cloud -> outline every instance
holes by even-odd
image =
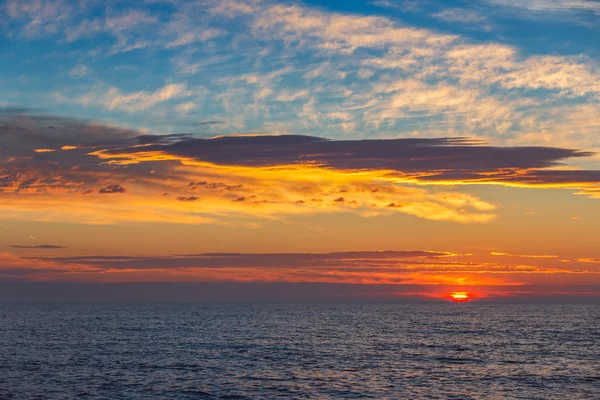
[[[129,10],[119,14],[107,15],[102,17],[89,19],[82,19],[78,25],[66,27],[65,32],[68,41],[76,41],[85,38],[90,38],[100,34],[108,33],[120,37],[123,46],[125,37],[120,35],[139,28],[145,26],[147,27],[158,22],[156,17],[140,10]]]
[[[33,156],[39,160],[48,160],[54,157],[59,161],[63,159],[65,163],[76,162],[68,166],[74,166],[78,162],[90,159],[84,155],[91,148],[99,147],[103,148],[116,146],[133,145],[137,143],[136,137],[141,134],[134,130],[104,125],[91,121],[45,115],[32,114],[30,110],[18,109],[5,109],[0,115],[0,133],[2,140],[2,152],[0,152],[0,162],[5,163],[11,160],[16,161],[31,156],[35,149],[50,149],[55,151],[50,153],[41,153]],[[70,155],[66,156],[64,151],[56,151],[65,147]],[[29,163],[25,163],[30,168],[34,166]]]
[[[94,256],[44,258],[45,261],[50,261],[74,264],[84,264],[122,269],[139,268],[186,268],[190,267],[199,268],[220,268],[233,267],[237,268],[256,267],[282,268],[287,267],[312,267],[316,268],[331,263],[359,267],[363,265],[387,263],[392,264],[400,260],[410,259],[437,260],[450,259],[459,255],[448,252],[424,251],[414,251],[362,251],[319,253],[275,253],[271,254],[243,253],[217,253],[181,254],[164,257],[101,256]]]
[[[296,135],[237,135],[203,139],[184,134],[152,135],[76,120],[21,114],[0,116],[0,127],[5,145],[0,167],[0,196],[11,196],[10,206],[0,207],[0,215],[13,218],[40,219],[57,218],[95,223],[113,223],[124,220],[151,221],[170,221],[174,223],[224,223],[243,215],[259,218],[281,218],[285,216],[324,213],[354,213],[365,216],[401,213],[427,219],[483,224],[495,218],[496,203],[457,190],[462,185],[494,185],[518,187],[567,189],[593,197],[599,196],[600,171],[568,168],[565,162],[593,155],[588,152],[558,147],[523,146],[499,147],[466,138],[426,138],[363,140],[338,140]],[[108,193],[123,193],[127,187],[128,196],[104,196]],[[35,149],[48,147],[56,151],[37,153]]]
[[[176,198],[178,199],[176,200],[181,201],[195,201],[199,200],[199,197],[193,196],[186,196],[188,197],[182,196],[180,196]]]
[[[536,13],[581,13],[600,16],[600,5],[597,1],[591,0],[555,0],[551,1],[529,0],[482,0],[493,5],[521,9]]]
[[[144,161],[144,156],[154,151],[178,157],[222,165],[267,167],[280,165],[321,166],[344,170],[380,170],[408,175],[412,173],[425,172],[423,179],[435,180],[456,177],[476,177],[486,179],[484,173],[496,172],[502,180],[510,181],[511,175],[510,170],[541,169],[558,166],[569,158],[590,157],[593,153],[569,149],[546,147],[494,147],[466,138],[332,140],[324,138],[293,135],[271,136],[251,136],[226,136],[207,139],[185,137],[176,143],[151,145],[141,148],[137,147],[123,148],[96,153],[102,159],[131,159],[131,161]],[[597,171],[585,171],[545,170],[532,172],[537,180],[544,176],[556,182],[563,180],[571,182],[578,178],[593,181]],[[525,172],[518,180],[528,179]]]
[[[67,248],[63,246],[53,245],[9,245],[8,247],[12,248],[23,249],[62,249]]]
[[[55,34],[65,23],[71,16],[74,11],[74,4],[64,0],[50,0],[46,1],[36,0],[8,0],[4,5],[3,9],[11,20],[12,23],[21,22],[22,24],[17,31],[26,38],[35,38],[45,34]]]
[[[220,32],[216,30],[211,31],[205,31],[198,35],[191,33],[185,33],[180,37],[168,43],[167,43],[166,47],[169,48],[187,45],[191,44],[198,41],[203,41],[214,38],[214,37],[219,36]]]
[[[582,263],[587,263],[600,264],[600,258],[579,258],[575,261]]]
[[[165,113],[187,113],[193,108],[201,117],[227,120],[221,130],[228,133],[244,131],[290,132],[337,137],[343,135],[362,138],[363,132],[383,137],[479,136],[495,144],[547,144],[600,150],[594,138],[597,134],[600,111],[597,100],[600,95],[598,61],[584,54],[529,54],[516,46],[418,27],[392,16],[377,16],[338,12],[307,5],[266,1],[172,2],[160,11],[142,2],[126,9],[93,7],[90,2],[44,2],[24,0],[10,3],[11,17],[9,32],[18,35],[29,24],[29,31],[44,31],[55,40],[89,40],[92,55],[147,49],[131,55],[134,60],[145,61],[153,54],[149,49],[168,49],[165,68],[175,67],[175,72],[198,85],[191,88],[179,79],[163,74],[163,86],[135,90],[117,85],[121,79],[87,88],[65,85],[56,96],[88,106],[100,106],[114,112],[142,113],[160,105]],[[556,2],[497,0],[481,1],[468,7],[424,10],[419,11],[447,22],[489,30],[491,20],[498,14],[506,24],[506,9],[529,14],[574,15],[593,23],[597,7],[594,2],[562,0]],[[415,2],[379,2],[407,11]],[[200,86],[202,91],[203,102],[196,98]]]
[[[466,24],[462,25],[467,29],[480,29],[488,31],[491,31],[493,28],[488,18],[473,10],[462,8],[449,8],[431,15],[435,18],[448,23]]]
[[[307,96],[295,98],[303,120],[297,124],[334,135],[340,132],[382,131],[390,135],[400,132],[421,136],[454,136],[461,133],[486,137],[505,144],[522,136],[522,143],[544,143],[543,138],[553,135],[563,137],[562,145],[586,146],[595,134],[594,117],[557,125],[558,121],[569,119],[573,99],[588,103],[600,94],[598,83],[600,74],[596,60],[583,56],[527,56],[516,47],[493,42],[479,43],[457,35],[445,35],[429,30],[408,26],[390,18],[330,12],[302,6],[256,2],[232,16],[223,14],[250,28],[256,41],[268,36],[282,42],[287,50],[279,56],[295,62],[314,88]],[[294,88],[280,81],[273,81],[268,85],[254,90],[240,84],[230,94],[238,99],[253,92],[253,110],[286,110]],[[484,23],[485,17],[470,9],[445,9],[435,14],[437,18],[467,22],[471,26]],[[373,72],[364,83],[344,81],[344,77],[366,68]],[[301,60],[290,55],[295,54],[312,54],[312,61],[308,73]],[[228,101],[228,111],[248,113],[249,108]],[[561,104],[560,111],[544,112],[548,103]],[[561,126],[570,126],[571,134],[561,131]],[[347,115],[342,121],[338,117],[342,109]],[[334,65],[326,59],[333,56],[337,58]],[[351,56],[362,48],[359,58]],[[286,117],[293,119],[298,117],[296,113]],[[272,93],[284,93],[276,98]]]
[[[142,149],[136,148],[112,150],[96,153],[100,158],[123,164],[146,162],[154,160],[153,152],[164,159],[181,160],[184,164],[209,163],[219,165],[254,168],[271,168],[282,165],[292,170],[317,172],[319,168],[338,171],[342,174],[351,171],[370,170],[382,180],[432,185],[487,184],[522,187],[559,188],[579,189],[594,198],[600,181],[600,171],[555,169],[570,158],[590,157],[594,153],[554,147],[495,147],[465,139],[405,139],[337,141],[313,137],[291,136],[241,136],[207,139],[185,138],[181,141],[167,145],[150,145]],[[389,201],[385,203],[403,204],[403,201]],[[338,196],[331,200],[339,203]]]
[[[457,36],[437,34],[423,29],[407,27],[398,27],[389,19],[381,17],[348,15],[339,13],[327,13],[293,5],[274,5],[266,7],[252,22],[253,28],[257,32],[274,34],[278,37],[288,37],[288,41],[296,41],[300,43],[305,41],[316,40],[315,45],[326,52],[339,52],[350,54],[359,48],[383,48],[389,45],[413,46],[417,47],[425,45],[433,47],[439,47],[447,45],[456,40]]]
[[[180,11],[174,11],[169,20],[165,22],[164,18],[143,5],[122,10],[117,7],[98,8],[96,1],[77,2],[73,3],[63,0],[9,0],[4,8],[10,19],[8,23],[12,34],[16,33],[28,39],[37,39],[46,36],[63,36],[68,43],[91,39],[100,36],[112,38],[113,42],[109,49],[104,49],[106,53],[111,54],[152,47],[173,48],[214,39],[222,34],[222,30],[205,26],[199,22],[199,13],[194,11],[197,7],[188,6],[184,3],[172,3]]]
[[[187,89],[185,84],[168,84],[152,92],[142,91],[124,94],[117,88],[112,88],[105,90],[99,88],[95,89],[80,97],[77,101],[85,106],[96,105],[100,105],[110,110],[124,110],[128,112],[135,112],[147,109],[172,99],[191,96],[192,92]]]
[[[116,184],[112,185],[109,185],[103,188],[99,189],[99,193],[105,194],[120,193],[126,193],[127,191],[125,188],[120,185]]]
[[[196,108],[197,106],[195,102],[185,102],[187,103],[182,103],[176,106],[176,110],[181,113],[183,114],[187,114],[192,110]]]
[[[571,288],[589,284],[590,279],[595,279],[599,271],[563,263],[558,260],[546,260],[530,259],[531,264],[513,263],[498,263],[487,260],[475,260],[473,255],[447,252],[410,250],[412,251],[366,251],[323,253],[220,253],[178,254],[166,256],[116,256],[92,255],[69,257],[41,257],[14,258],[8,265],[14,275],[27,276],[31,266],[44,267],[45,280],[96,282],[116,282],[153,280],[179,282],[311,282],[357,284],[405,284],[442,286],[447,285],[457,285],[476,288],[483,286],[496,289],[512,286],[521,286],[530,284],[561,285],[568,281]]]
[[[497,80],[505,87],[510,89],[514,88],[541,89],[557,90],[561,94],[571,97],[585,96],[591,94],[596,94],[600,93],[600,84],[597,80],[600,69],[592,64],[588,65],[577,62],[576,58],[553,56],[535,56],[525,60],[524,64],[519,68],[514,68],[514,70],[503,75],[498,76]]]
[[[545,254],[539,255],[534,255],[524,254],[526,255],[520,254],[513,254],[501,252],[491,252],[490,254],[493,256],[517,257],[520,258],[558,258],[558,256],[556,255],[543,255]]]
[[[218,125],[225,124],[225,122],[224,121],[220,121],[214,120],[212,121],[203,121],[196,123],[199,125]]]
[[[88,74],[89,71],[88,67],[82,64],[79,64],[69,70],[69,75],[73,78],[80,78]]]

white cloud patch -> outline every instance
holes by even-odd
[[[117,36],[122,43],[127,40],[125,36],[126,32],[133,30],[142,26],[148,26],[157,22],[157,18],[144,12],[135,10],[131,10],[125,13],[81,21],[78,25],[67,28],[65,33],[68,41],[75,41],[80,39],[93,37],[99,34],[108,33]]]
[[[69,76],[73,78],[80,78],[88,74],[89,70],[88,67],[82,64],[79,64],[69,70]]]
[[[95,89],[80,97],[77,101],[85,106],[96,105],[100,105],[110,110],[123,110],[129,112],[135,112],[147,109],[172,99],[190,96],[193,93],[187,89],[186,85],[182,84],[169,84],[152,92],[142,91],[131,93],[122,93],[118,88],[100,89]]]
[[[257,34],[274,34],[289,42],[294,41],[303,44],[311,40],[317,40],[316,46],[319,49],[350,54],[359,48],[383,49],[391,45],[402,46],[406,48],[423,46],[432,47],[439,47],[447,45],[456,40],[457,36],[437,34],[421,29],[397,26],[389,19],[382,17],[349,15],[316,11],[296,6],[273,5],[258,15],[251,25]]]
[[[488,18],[485,16],[473,10],[461,8],[450,8],[431,15],[435,18],[442,21],[453,24],[460,24],[463,28],[470,29],[481,29],[487,31],[491,31],[493,27]]]
[[[55,34],[70,17],[73,12],[73,4],[65,0],[7,0],[3,8],[11,22],[22,22],[22,25],[18,27],[16,32],[28,38],[35,38],[45,34]]]
[[[554,23],[584,26],[596,32],[600,29],[600,24],[597,22],[600,15],[600,2],[593,0],[479,0],[480,5],[489,7],[492,6],[495,13],[499,13],[506,18],[516,18],[527,20],[540,20]]]
[[[176,106],[176,110],[180,113],[182,114],[186,114],[193,110],[197,107],[197,103],[191,101],[189,102],[181,103]]]
[[[535,12],[588,12],[596,15],[600,15],[600,2],[593,0],[483,0],[494,5],[505,6],[523,9]]]

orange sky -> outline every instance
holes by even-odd
[[[15,135],[15,154],[4,156],[1,175],[4,180],[0,213],[4,226],[0,238],[5,244],[0,271],[3,280],[77,282],[279,282],[418,285],[469,290],[477,298],[509,294],[517,288],[538,285],[573,294],[581,287],[600,283],[600,259],[595,236],[600,217],[596,192],[598,171],[546,166],[579,155],[569,150],[519,147],[496,148],[468,142],[460,143],[396,141],[332,141],[315,138],[286,136],[242,136],[207,139],[150,137],[150,143],[140,144],[135,132],[116,132],[109,144],[78,143],[79,136],[45,139],[53,145],[44,151]],[[45,133],[36,118],[31,117],[31,132]],[[64,119],[63,124],[81,124],[76,120]],[[230,258],[226,253],[241,253]]]

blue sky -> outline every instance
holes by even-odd
[[[599,67],[600,3],[589,1],[515,1],[511,0],[449,1],[321,1],[299,2],[246,1],[162,1],[128,2],[8,0],[4,1],[0,104],[6,107],[24,107],[65,116],[74,116],[158,133],[183,132],[204,136],[232,133],[300,133],[337,138],[475,136],[499,145],[548,144],[598,150],[600,88]]]

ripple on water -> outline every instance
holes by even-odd
[[[370,398],[570,398],[598,398],[600,384],[599,309],[594,306],[541,306],[472,304],[459,308],[444,304],[425,305],[377,304],[262,305],[147,304],[0,304],[0,399],[61,399],[65,398],[108,399],[164,398],[185,399]]]

